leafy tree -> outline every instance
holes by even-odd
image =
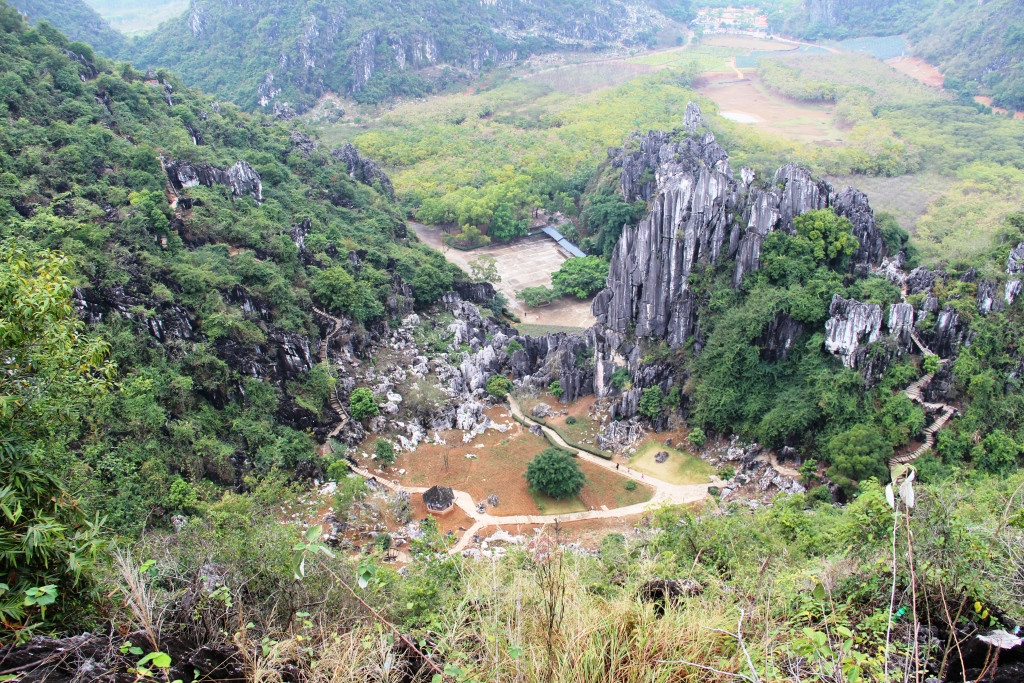
[[[818,461],[813,458],[808,458],[803,461],[798,470],[805,485],[805,486],[810,487],[812,483],[816,482],[817,480]]]
[[[934,354],[926,354],[922,362],[922,368],[925,374],[934,374],[940,369],[941,365],[939,357]]]
[[[495,257],[489,254],[483,254],[469,262],[470,273],[471,279],[475,282],[486,282],[494,284],[500,283],[502,279],[499,273],[496,265],[497,261]]]
[[[544,286],[535,286],[516,291],[516,297],[531,307],[537,307],[549,303],[559,296],[553,289]]]
[[[500,375],[494,375],[488,379],[486,386],[487,392],[492,396],[499,399],[503,399],[513,388],[512,382],[507,377]]]
[[[639,413],[653,421],[657,420],[662,416],[664,399],[663,392],[659,386],[654,386],[644,389],[639,404]]]
[[[1021,447],[1011,436],[1001,429],[997,429],[985,437],[972,451],[972,459],[976,466],[982,471],[998,475],[1005,475],[1015,470],[1017,459],[1021,452]]]
[[[450,290],[453,282],[452,274],[446,269],[436,267],[432,265],[424,265],[417,273],[412,282],[415,301],[418,306],[425,307],[440,299],[443,294]]]
[[[390,441],[382,438],[377,438],[375,444],[375,461],[380,463],[385,468],[393,464],[397,456],[394,446]]]
[[[492,215],[488,228],[488,234],[493,238],[506,243],[515,237],[524,236],[528,233],[528,222],[523,219],[516,219],[513,215],[513,207],[507,203],[499,206]]]
[[[887,463],[893,454],[893,448],[877,428],[864,424],[857,424],[832,438],[828,444],[827,451],[831,466],[828,471],[828,476],[848,490],[854,490],[849,481],[863,481],[872,477],[882,481],[888,480],[889,474]]]
[[[543,451],[528,464],[525,476],[531,488],[555,498],[564,499],[572,498],[579,494],[583,487],[585,478],[575,459],[556,448],[548,448]]]
[[[694,447],[701,448],[707,440],[707,436],[703,429],[698,426],[693,428],[690,432],[687,438]]]
[[[552,283],[555,291],[561,295],[572,295],[580,299],[585,299],[595,294],[606,286],[609,269],[609,264],[599,257],[593,256],[572,258],[565,261],[559,270],[552,275]]]
[[[72,467],[71,447],[94,404],[108,389],[115,369],[106,360],[108,345],[86,333],[71,304],[70,261],[60,253],[43,250],[32,252],[16,242],[0,242],[0,378],[0,517],[0,576],[5,580],[0,593],[0,617],[7,625],[28,627],[33,620],[52,624],[71,623],[82,618],[90,603],[98,598],[94,574],[99,553],[104,546],[100,531],[101,520],[88,518],[74,494],[58,476],[61,462]]]
[[[349,401],[349,408],[353,419],[361,420],[367,417],[373,417],[379,415],[379,407],[375,397],[370,389],[365,387],[359,387],[354,390],[351,395]]]

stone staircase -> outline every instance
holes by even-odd
[[[904,393],[910,400],[919,404],[929,413],[937,413],[937,417],[922,433],[925,438],[924,442],[913,452],[893,457],[890,461],[891,466],[911,463],[924,453],[934,447],[936,439],[935,435],[956,413],[956,408],[947,404],[925,402],[923,393],[934,377],[934,372],[921,378],[906,388]],[[921,342],[916,334],[912,334],[912,338],[924,354],[932,354]],[[949,363],[951,359],[941,359],[940,366]]]
[[[330,371],[330,365],[328,357],[328,349],[330,342],[341,332],[343,325],[340,319],[313,305],[312,309],[314,313],[331,322],[332,326],[322,341],[319,355],[321,364],[325,370]],[[335,390],[330,393],[329,404],[340,420],[328,435],[328,441],[340,434],[349,423],[351,419]]]

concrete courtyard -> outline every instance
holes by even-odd
[[[553,240],[545,235],[536,235],[518,239],[508,244],[498,244],[467,251],[451,248],[442,249],[441,237],[444,233],[440,228],[421,224],[410,221],[409,224],[424,243],[444,252],[448,260],[469,273],[469,262],[484,254],[494,256],[501,281],[496,286],[508,299],[512,310],[526,324],[587,328],[594,324],[594,318],[590,311],[590,301],[579,301],[569,298],[557,300],[548,306],[534,309],[527,307],[515,298],[515,292],[527,287],[551,285],[551,274],[560,268],[566,257]]]

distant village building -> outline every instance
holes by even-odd
[[[434,514],[441,515],[448,513],[454,508],[455,498],[452,488],[439,486],[435,485],[422,494],[424,502],[429,512]]]

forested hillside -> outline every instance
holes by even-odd
[[[101,54],[108,57],[115,57],[125,48],[127,41],[87,4],[81,0],[12,0],[11,5],[24,14],[34,23],[43,20],[47,21],[71,40],[81,41],[90,44]]]
[[[790,9],[790,14],[783,31],[809,39],[840,39],[859,36],[882,35],[893,35],[905,33],[918,26],[922,20],[928,16],[939,3],[935,0],[806,0]]]
[[[510,3],[479,3],[466,0],[390,3],[383,12],[379,3],[362,0],[329,3],[264,0],[243,4],[219,3],[200,0],[194,3],[186,16],[163,25],[152,37],[135,42],[132,54],[140,65],[172,67],[189,83],[231,99],[245,108],[286,105],[301,112],[328,90],[372,102],[397,94],[421,95],[489,65],[509,62],[556,49],[590,49],[616,44],[644,45],[659,28],[658,16],[647,4],[632,0],[572,0],[568,2],[536,3],[517,0]],[[675,5],[674,12],[684,17],[687,3]]]
[[[586,332],[528,335],[516,328],[492,286],[494,259],[473,261],[469,277],[409,231],[388,175],[351,145],[330,150],[303,122],[241,107],[190,88],[173,72],[109,60],[45,24],[35,28],[0,2],[0,680],[121,683],[672,682],[723,681],[1017,683],[1024,677],[1024,402],[1023,397],[1024,213],[1001,214],[968,252],[941,255],[922,268],[911,237],[855,188],[836,187],[792,161],[770,168],[788,149],[710,125],[670,68],[616,94],[578,139],[600,149],[638,100],[653,100],[672,129],[632,132],[602,151],[602,164],[564,177],[553,164],[546,199],[524,192],[502,198],[581,214],[592,256],[567,260],[551,278],[557,294],[592,299],[596,324]],[[889,115],[928,163],[961,163],[967,193],[1020,180],[1013,125],[981,134],[991,115],[914,93],[916,113],[892,113],[891,93],[851,85],[832,95]],[[490,35],[493,40],[561,41],[472,23],[520,6],[427,3],[439,50],[447,36]],[[324,4],[280,4],[275,17],[233,27],[247,47],[288,29],[310,40],[325,31]],[[527,15],[585,43],[602,40],[602,19],[573,2]],[[383,65],[425,36],[414,13],[403,28],[375,34],[369,49]],[[823,64],[770,68],[770,87],[813,95]],[[556,125],[545,113],[510,114],[498,144],[516,145],[515,131]],[[654,448],[657,476],[630,471],[640,438]],[[863,163],[912,163],[902,148],[855,152]],[[680,461],[700,465],[700,483],[659,480]],[[195,34],[206,41],[214,6],[195,1]],[[579,449],[562,439],[577,421],[596,425]],[[509,205],[497,204],[488,222],[519,229]],[[442,480],[461,467],[476,492],[453,490]],[[608,506],[572,497],[604,481]],[[238,77],[237,61],[209,65],[210,79]],[[542,514],[510,514],[515,492]],[[478,42],[458,59],[497,54]],[[543,495],[549,481],[573,495]],[[354,20],[352,37],[374,33]]]
[[[966,1],[941,3],[933,13],[909,31],[915,54],[938,66],[946,75],[946,88],[971,96],[977,94],[990,95],[995,105],[1016,110],[1024,110],[1024,19],[1021,15],[1021,4],[1012,0],[990,0],[982,3]]]
[[[349,178],[349,167],[304,134],[187,90],[176,78],[163,73],[153,82],[127,64],[104,61],[83,43],[70,43],[58,34],[28,29],[10,7],[2,6],[3,70],[0,105],[5,124],[0,132],[0,233],[8,262],[24,260],[75,287],[74,306],[108,348],[119,392],[63,409],[89,418],[72,420],[48,436],[47,458],[82,489],[82,502],[103,513],[109,526],[123,531],[154,523],[181,508],[193,487],[239,486],[244,478],[278,468],[319,470],[312,434],[325,420],[325,401],[334,381],[316,362],[321,320],[311,313],[312,289],[329,304],[336,291],[344,291],[344,303],[333,307],[358,321],[359,334],[373,335],[378,322],[438,298],[454,276],[439,254],[407,241],[404,223],[384,195]],[[28,429],[16,445],[30,453],[42,435]],[[7,422],[4,434],[19,433]]]
[[[1017,110],[1024,109],[1024,23],[1020,16],[1020,4],[1012,0],[991,0],[984,2],[961,0],[946,2],[927,0],[922,2],[869,0],[806,0],[802,5],[791,10],[783,28],[785,32],[811,40],[906,34],[911,42],[913,54],[938,67],[947,77],[946,88],[970,96],[978,94],[991,96],[995,105]]]

